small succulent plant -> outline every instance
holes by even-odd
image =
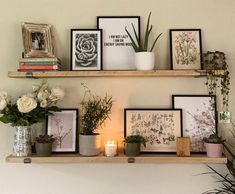
[[[132,135],[125,137],[125,138],[123,142],[126,143],[139,143],[144,145],[144,147],[146,147],[146,143],[147,141],[143,136],[139,135]]]
[[[40,135],[37,137],[36,138],[36,142],[41,143],[53,143],[55,141],[55,137],[54,139],[53,135],[49,135],[45,134],[44,135]]]
[[[220,144],[226,141],[219,136],[217,135],[219,134],[214,133],[212,134],[208,137],[207,138],[203,138],[204,142],[209,143],[218,144]]]

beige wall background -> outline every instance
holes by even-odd
[[[0,24],[1,28],[0,43],[0,58],[1,62],[0,81],[0,90],[4,90],[14,97],[31,90],[32,85],[40,82],[40,80],[26,79],[15,79],[6,77],[9,70],[17,70],[18,60],[22,51],[21,22],[49,23],[53,25],[57,54],[62,60],[64,69],[69,69],[70,63],[70,28],[96,28],[96,16],[113,15],[140,15],[142,24],[146,24],[147,14],[152,10],[152,22],[154,26],[153,33],[163,32],[163,36],[155,48],[157,69],[170,69],[170,63],[169,28],[202,28],[202,43],[203,51],[212,50],[220,50],[226,53],[231,75],[231,86],[230,107],[231,113],[235,113],[234,88],[235,80],[234,76],[235,46],[235,0],[163,0],[134,0],[88,0],[84,1],[80,0],[42,0],[38,1],[32,0],[2,0],[0,7]],[[172,193],[179,194],[198,194],[216,186],[215,179],[209,175],[199,175],[209,169],[203,164],[153,164],[67,164],[59,165],[33,164],[29,165],[5,163],[5,156],[11,153],[14,128],[0,123],[0,194],[7,194],[100,194],[138,194],[149,193],[168,194]],[[48,79],[49,84],[62,86],[66,91],[66,97],[59,105],[65,108],[75,108],[79,106],[83,93],[80,83],[85,82],[98,96],[107,93],[112,94],[115,101],[111,121],[107,121],[106,125],[102,131],[104,141],[109,138],[121,139],[123,135],[123,107],[155,107],[164,108],[171,107],[171,94],[206,94],[205,78],[129,78],[94,78]],[[219,170],[226,173],[226,167],[222,165],[212,165]]]

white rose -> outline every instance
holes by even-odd
[[[40,107],[44,108],[47,107],[47,100],[44,100],[40,102]]]
[[[1,91],[0,94],[0,99],[6,99],[8,95],[7,96],[7,92],[3,91]]]
[[[27,113],[31,111],[37,107],[37,103],[35,99],[31,96],[29,95],[25,95],[23,96],[17,100],[17,104],[18,110],[22,113]]]
[[[38,101],[43,101],[47,99],[49,97],[49,93],[48,90],[41,90],[41,92],[40,90],[37,96],[37,98],[40,100]]]
[[[5,99],[1,99],[0,102],[0,111],[2,111],[7,105],[7,101]]]
[[[50,97],[49,97],[51,101],[55,101],[63,98],[65,94],[64,91],[63,89],[62,91],[62,89],[58,87],[55,87],[51,89],[51,93]]]

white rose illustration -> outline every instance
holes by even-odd
[[[46,108],[48,104],[47,101],[48,100],[44,100],[40,102],[40,107],[45,108]]]
[[[37,96],[37,98],[40,100],[38,101],[43,101],[47,99],[48,98],[50,94],[49,94],[48,90],[41,90],[41,92],[40,90]]]
[[[17,100],[17,104],[18,110],[22,113],[27,113],[31,111],[37,107],[37,103],[35,99],[31,96],[29,95],[25,95],[23,96]]]
[[[7,105],[7,101],[5,99],[1,99],[3,100],[0,100],[0,111],[2,111]]]
[[[58,87],[55,87],[51,89],[51,94],[49,98],[51,101],[56,101],[63,98],[65,94],[64,91],[63,89],[62,91],[62,89]]]

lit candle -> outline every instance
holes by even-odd
[[[117,145],[116,141],[112,140],[114,141],[108,141],[105,145],[105,155],[109,157],[112,157],[117,155]]]

